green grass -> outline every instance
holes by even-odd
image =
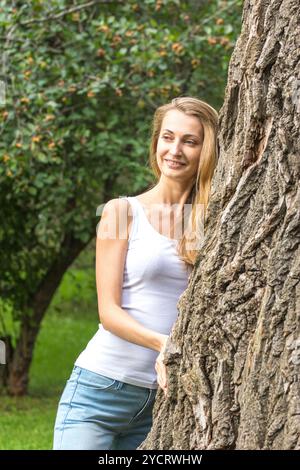
[[[63,318],[56,316],[49,316],[45,321],[38,338],[30,372],[31,377],[29,391],[30,395],[37,396],[52,396],[61,392],[62,387],[69,376],[75,360],[93,334],[95,333],[98,327],[96,314],[94,319],[73,319],[70,317]]]
[[[55,314],[47,315],[44,319],[36,345],[30,375],[29,396],[20,398],[15,398],[4,396],[0,396],[0,450],[8,449],[12,450],[19,449],[52,449],[53,429],[58,402],[66,381],[71,373],[74,361],[98,328],[97,311],[96,314],[74,319],[69,316],[62,317]]]
[[[1,397],[0,414],[1,412],[0,423],[0,450],[17,450],[21,449],[26,450],[51,449],[53,429],[53,425],[55,417],[55,410],[57,405],[57,401],[56,397],[49,398],[45,397],[33,397],[30,396],[22,398]]]

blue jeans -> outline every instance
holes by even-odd
[[[71,376],[67,383],[60,400],[55,424],[53,449],[108,450],[123,450],[136,449],[145,439],[152,425],[152,411],[157,390],[131,385],[90,371],[74,365]]]

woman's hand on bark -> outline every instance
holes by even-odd
[[[167,370],[165,364],[163,363],[166,344],[169,337],[168,335],[161,335],[161,347],[160,352],[156,360],[155,367],[155,369],[157,373],[157,379],[159,386],[163,389],[165,396],[167,393]]]

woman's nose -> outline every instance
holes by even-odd
[[[183,152],[181,152],[181,147],[180,142],[176,141],[177,142],[173,142],[172,147],[171,145],[170,153],[175,156],[175,155],[179,155]]]

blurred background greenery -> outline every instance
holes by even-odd
[[[34,0],[28,2],[0,1],[0,33],[4,47],[2,62],[0,113],[0,218],[0,339],[6,343],[7,364],[0,367],[0,449],[50,449],[57,403],[76,358],[98,327],[98,318],[94,268],[95,260],[95,229],[101,213],[96,209],[110,199],[122,195],[133,195],[143,191],[154,181],[148,165],[148,150],[152,116],[156,107],[179,95],[193,95],[205,100],[219,110],[222,105],[230,57],[241,27],[242,0],[155,0],[116,2],[52,0],[48,2]]]

